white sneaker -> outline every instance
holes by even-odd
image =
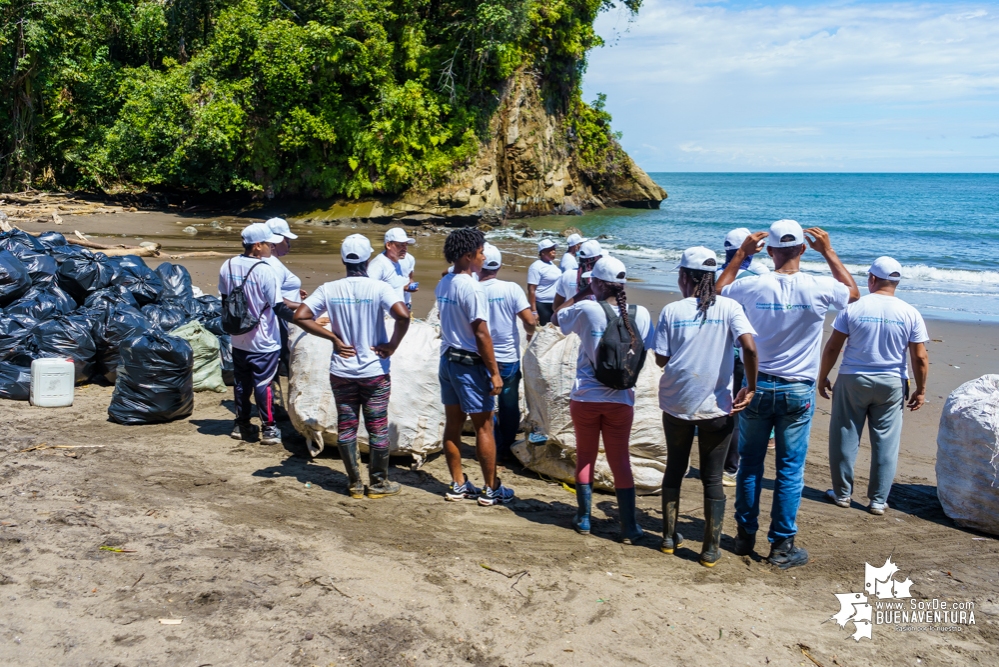
[[[722,485],[725,487],[736,487],[737,483],[736,475],[728,472],[723,472]]]
[[[839,507],[844,508],[849,508],[851,504],[851,498],[838,498],[832,489],[828,489],[825,493],[825,497],[832,503]]]
[[[867,508],[869,513],[879,516],[884,515],[885,511],[889,506],[887,502],[883,503],[877,503],[871,502]]]

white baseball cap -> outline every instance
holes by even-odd
[[[881,256],[874,261],[868,272],[878,278],[896,282],[901,280],[902,266],[898,261],[888,256]]]
[[[604,254],[599,242],[595,240],[588,240],[583,242],[578,253],[579,259],[590,259],[601,256]]]
[[[569,247],[571,247],[582,243],[587,240],[579,234],[573,233],[567,237],[566,242]]]
[[[249,245],[264,242],[274,244],[280,244],[285,238],[274,233],[270,227],[265,223],[253,223],[242,230],[241,235],[243,243]]]
[[[489,270],[494,270],[499,269],[502,265],[502,256],[500,250],[495,246],[489,243],[485,243],[483,247],[483,251],[485,258],[483,265],[483,268]]]
[[[803,231],[799,223],[793,220],[787,219],[775,221],[770,227],[767,245],[771,247],[790,247],[799,246],[805,243],[804,238]]]
[[[737,228],[726,234],[724,241],[724,246],[726,250],[739,248],[745,239],[752,234],[748,228]]]
[[[416,242],[415,238],[409,237],[405,230],[397,227],[389,230],[385,233],[384,242],[386,243],[393,242],[397,242],[409,244],[415,244]]]
[[[548,249],[553,248],[557,246],[556,242],[550,239],[542,239],[537,245],[539,253]]]
[[[267,220],[265,224],[276,234],[289,239],[297,239],[299,236],[291,232],[288,222],[282,218],[275,217]]]
[[[601,257],[595,264],[592,270],[583,274],[582,278],[596,278],[606,282],[626,284],[627,276],[627,272],[626,268],[622,262],[616,258],[612,257]]]
[[[370,241],[364,236],[360,234],[353,234],[345,238],[341,246],[341,256],[344,262],[354,264],[365,262],[369,259],[373,251]]]
[[[715,252],[703,246],[687,248],[682,254],[680,262],[674,269],[684,268],[693,270],[714,272],[718,266],[717,256]]]

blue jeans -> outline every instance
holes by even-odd
[[[741,459],[737,476],[736,503],[736,523],[750,534],[756,533],[759,527],[758,520],[767,446],[772,428],[775,436],[775,459],[776,473],[768,539],[772,542],[794,536],[797,532],[796,517],[804,484],[804,470],[814,406],[815,387],[813,382],[791,381],[760,372],[755,394],[750,405],[741,413],[739,421],[740,434],[739,451]]]
[[[498,398],[498,407],[495,419],[496,433],[497,459],[502,460],[509,457],[511,453],[510,449],[515,440],[521,421],[519,402],[519,384],[521,380],[520,361],[508,363],[498,363],[499,372],[503,380],[503,389]]]

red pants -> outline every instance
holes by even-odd
[[[600,437],[603,436],[605,454],[612,472],[616,489],[628,489],[634,487],[629,455],[629,442],[634,414],[634,408],[623,403],[603,402],[584,402],[570,401],[570,413],[573,421],[576,440],[576,484],[592,484],[593,467],[597,459]]]

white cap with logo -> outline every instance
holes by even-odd
[[[495,246],[487,242],[483,247],[483,251],[485,258],[483,265],[483,268],[489,270],[494,270],[499,269],[502,265],[502,256],[500,250]]]
[[[702,246],[687,248],[682,254],[680,262],[674,269],[684,268],[692,270],[715,272],[718,266],[717,257],[714,251]]]
[[[415,244],[416,242],[415,238],[409,237],[405,230],[397,227],[388,230],[385,234],[384,243],[395,242],[410,244]]]
[[[539,241],[537,245],[539,253],[548,249],[557,247],[557,243],[555,241],[546,238]]]
[[[625,265],[615,257],[603,257],[596,262],[592,270],[583,274],[582,278],[595,278],[606,282],[626,284],[627,278],[627,271]]]
[[[267,220],[265,224],[276,234],[289,239],[297,239],[299,236],[291,232],[288,222],[282,218],[275,217]]]
[[[566,240],[567,246],[571,247],[582,243],[587,240],[577,233],[573,233],[568,236]]]
[[[881,256],[874,261],[868,272],[878,278],[896,282],[901,280],[902,266],[898,261],[888,256]]]
[[[265,223],[253,223],[242,230],[241,234],[242,242],[248,245],[265,242],[273,244],[277,244],[283,242],[284,238],[274,233],[270,227]]]
[[[582,244],[578,253],[578,257],[581,259],[590,259],[601,256],[604,254],[600,244],[595,240],[587,240]]]
[[[364,236],[360,234],[353,234],[345,238],[341,246],[341,257],[345,263],[355,264],[367,261],[370,257],[373,251],[370,241]]]
[[[736,228],[725,235],[724,244],[725,250],[735,249],[739,248],[746,237],[750,236],[752,232],[747,228]]]
[[[799,223],[793,220],[786,219],[775,221],[770,227],[767,244],[770,247],[790,247],[799,246],[805,243],[804,238],[803,231]]]

